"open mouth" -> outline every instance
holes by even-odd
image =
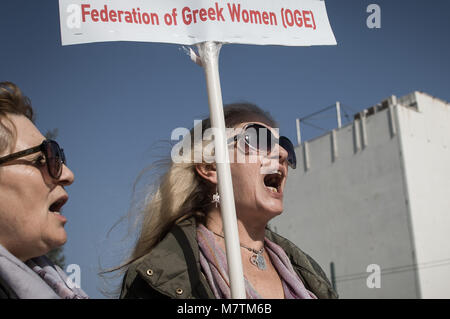
[[[62,215],[61,212],[63,206],[66,202],[67,201],[67,197],[62,197],[50,205],[49,210],[50,212],[55,214]]]
[[[283,179],[283,175],[281,171],[278,170],[276,173],[271,174],[267,174],[264,178],[264,183],[266,188],[270,191],[274,193],[281,193],[281,187]]]

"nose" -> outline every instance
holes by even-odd
[[[64,186],[68,186],[72,184],[74,181],[74,173],[64,164],[63,163],[62,172],[60,178],[58,179],[58,183]]]

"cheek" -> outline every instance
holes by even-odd
[[[30,169],[26,169],[22,168],[18,173],[17,169],[8,171],[2,171],[0,178],[0,212],[3,216],[10,215],[10,220],[12,219],[17,223],[27,223],[28,228],[37,227],[39,221],[46,217],[47,206],[48,189],[39,171],[35,172]]]
[[[9,203],[8,208],[2,205],[0,215],[0,229],[2,240],[9,241],[7,240],[12,240],[20,245],[33,246],[40,242],[43,232],[47,228],[46,215],[44,215],[43,209],[37,209],[37,207],[32,207],[23,203]]]
[[[232,175],[234,192],[236,198],[247,198],[252,197],[255,192],[257,183],[258,183],[258,178],[260,178],[259,165],[255,164],[231,164],[231,171]]]

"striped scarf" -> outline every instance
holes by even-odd
[[[68,281],[69,283],[68,277],[64,271],[58,266],[54,264],[45,256],[42,256],[28,260],[26,263],[51,289],[62,299],[88,299],[88,297],[84,291],[80,288],[76,287],[69,287]]]
[[[216,298],[221,299],[231,299],[230,285],[229,281],[226,255],[222,248],[216,244],[214,234],[203,225],[199,224],[197,228],[197,237],[200,250],[200,262],[202,270]],[[295,272],[289,259],[285,252],[280,246],[265,238],[265,246],[272,263],[280,277],[284,291],[285,299],[318,299],[315,295],[306,289],[303,283]],[[254,289],[248,280],[244,278],[247,299],[262,299],[261,295]]]

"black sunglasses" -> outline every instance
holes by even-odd
[[[60,148],[57,142],[52,140],[46,139],[39,145],[32,148],[20,151],[0,158],[0,165],[21,157],[25,156],[39,152],[42,152],[45,158],[48,171],[51,177],[55,179],[59,179],[62,173],[63,164],[66,164],[66,160],[64,152],[62,148]]]
[[[272,149],[274,149],[276,144],[277,144],[285,150],[286,150],[288,154],[287,161],[290,167],[294,169],[296,168],[296,156],[293,144],[287,137],[283,136],[277,138],[269,128],[263,125],[254,123],[251,123],[244,126],[242,133],[238,134],[231,138],[233,140],[238,143],[238,147],[243,141],[245,145],[241,149],[244,153],[248,154],[249,152],[248,148],[267,154],[271,153]],[[227,142],[231,142],[230,140]]]

